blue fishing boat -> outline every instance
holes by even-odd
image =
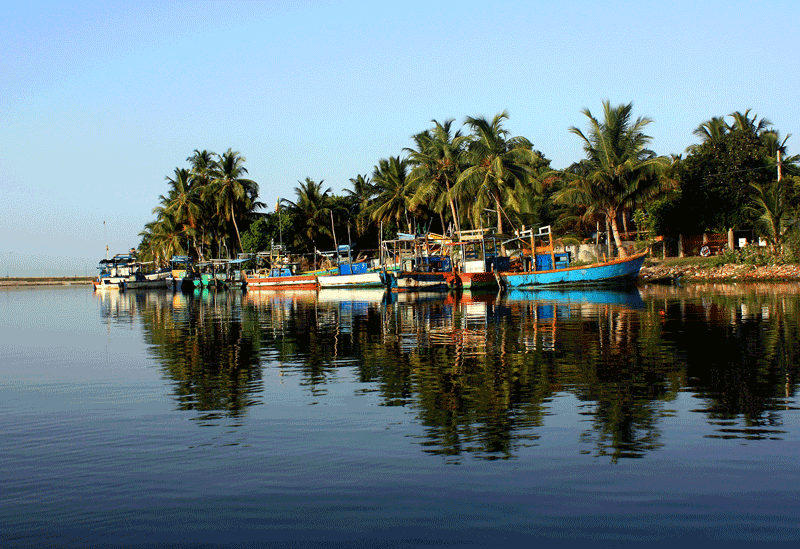
[[[522,258],[520,271],[496,272],[495,275],[500,286],[505,289],[514,288],[534,288],[542,286],[595,285],[623,285],[633,283],[639,274],[647,253],[643,252],[627,257],[583,265],[571,265],[570,253],[554,251],[552,236],[549,225],[540,229],[534,235],[531,230],[520,235],[521,239],[530,236],[531,256]]]

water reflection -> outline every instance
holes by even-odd
[[[135,317],[141,321],[144,342],[148,345],[150,355],[160,367],[165,377],[170,383],[178,409],[198,412],[193,418],[202,422],[211,422],[224,418],[237,418],[250,406],[261,403],[257,396],[261,391],[260,333],[258,327],[242,308],[240,292],[197,291],[187,294],[164,291],[142,290],[123,292],[99,292],[95,294],[101,302],[101,315],[118,322],[132,322]]]
[[[425,452],[457,461],[468,455],[485,459],[512,459],[524,448],[543,444],[563,412],[557,404],[571,401],[578,418],[577,452],[612,460],[640,458],[664,446],[664,426],[677,417],[684,421],[702,419],[707,427],[698,437],[757,441],[783,438],[787,431],[782,421],[786,410],[797,410],[796,394],[800,347],[797,321],[800,290],[796,285],[699,285],[688,288],[649,286],[624,292],[602,290],[443,294],[386,294],[381,290],[210,292],[185,295],[162,292],[97,293],[103,318],[119,323],[141,323],[145,342],[172,388],[178,409],[197,411],[196,420],[240,419],[249,407],[265,402],[264,372],[277,372],[281,380],[296,380],[297,389],[308,396],[303,405],[326,404],[334,392],[376,396],[382,406],[408,408],[420,428],[417,441]]]

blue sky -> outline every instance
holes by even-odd
[[[506,129],[528,138],[560,169],[583,157],[579,139],[567,131],[570,126],[585,128],[584,106],[599,114],[603,98],[615,104],[634,102],[634,114],[651,117],[652,148],[660,154],[680,154],[694,141],[691,131],[708,118],[746,110],[769,119],[789,140],[790,153],[799,151],[800,73],[796,67],[800,2],[444,2],[398,2],[38,2],[0,6],[0,275],[92,274],[108,243],[112,255],[139,244],[138,234],[167,188],[165,179],[197,148],[223,152],[230,147],[244,154],[250,177],[260,185],[262,200],[272,206],[278,197],[292,197],[297,182],[310,177],[341,193],[355,175],[371,173],[379,159],[401,154],[413,134],[431,127],[431,121],[509,113]]]

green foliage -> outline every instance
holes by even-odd
[[[288,211],[292,220],[292,227],[291,231],[293,236],[292,244],[297,250],[308,251],[315,248],[324,249],[334,240],[331,225],[332,210],[336,205],[330,188],[322,189],[324,179],[318,183],[308,177],[303,182],[299,182],[299,186],[294,189],[297,197],[296,201],[284,200],[289,206]]]
[[[238,225],[247,226],[255,210],[263,206],[258,200],[258,184],[242,176],[248,172],[243,165],[245,158],[230,149],[222,155],[203,150],[195,150],[193,155],[187,159],[191,165],[190,169],[176,168],[174,177],[167,177],[169,188],[167,195],[159,197],[160,205],[153,209],[156,219],[146,225],[140,235],[142,239],[139,248],[140,255],[163,266],[174,255],[188,254],[197,259],[201,258],[233,256],[239,248]]]
[[[707,230],[721,232],[733,227],[744,228],[756,225],[759,214],[748,207],[758,195],[758,189],[766,189],[775,178],[776,170],[774,157],[778,149],[784,150],[784,143],[778,143],[778,132],[770,127],[770,122],[764,119],[750,118],[747,111],[731,113],[732,123],[726,123],[724,117],[716,117],[702,124],[694,133],[704,140],[687,148],[688,155],[680,164],[677,174],[682,190],[679,215],[675,216],[674,231],[679,232],[689,232],[698,233]],[[796,159],[790,158],[785,161],[788,168],[792,168]]]
[[[528,211],[532,195],[541,191],[541,185],[533,173],[544,161],[533,150],[532,144],[524,137],[513,136],[502,126],[509,114],[504,111],[489,120],[483,117],[467,117],[466,122],[472,132],[468,145],[464,153],[466,166],[459,176],[454,189],[461,199],[462,208],[474,227],[480,227],[485,210],[495,210],[497,234],[503,234],[505,220],[519,222],[519,215]]]
[[[573,169],[562,173],[569,184],[553,196],[555,203],[569,204],[584,208],[582,218],[593,221],[608,220],[617,246],[623,256],[625,255],[618,224],[618,215],[647,203],[670,189],[674,183],[664,175],[670,161],[664,157],[660,157],[647,147],[651,138],[644,133],[644,128],[651,123],[650,119],[641,117],[632,120],[632,103],[612,107],[609,101],[603,101],[604,118],[602,122],[593,116],[588,109],[583,109],[583,113],[589,120],[589,130],[587,134],[572,126],[569,131],[583,139],[586,161]]]
[[[633,213],[633,219],[637,229],[637,234],[636,241],[643,241],[655,235],[655,231],[656,217],[644,210],[640,209]]]
[[[288,237],[291,226],[289,216],[284,210],[280,212],[264,214],[259,216],[242,235],[243,252],[248,253],[253,253],[270,250],[273,245],[280,245],[282,238]]]
[[[235,256],[237,250],[262,251],[282,239],[295,252],[332,248],[334,232],[340,244],[352,238],[365,248],[377,248],[381,224],[388,239],[398,230],[410,232],[452,227],[471,228],[495,226],[499,232],[550,224],[560,237],[586,238],[595,232],[597,224],[609,221],[615,240],[619,239],[619,221],[632,214],[636,227],[654,236],[740,228],[759,228],[787,258],[800,255],[800,229],[795,221],[800,217],[800,173],[797,156],[786,156],[785,143],[767,121],[748,116],[750,111],[710,119],[695,130],[703,142],[689,147],[686,159],[660,157],[648,148],[650,137],[643,132],[651,120],[644,117],[633,118],[631,103],[614,106],[604,100],[601,120],[584,109],[590,127],[584,132],[574,127],[569,130],[583,140],[586,158],[559,172],[551,169],[549,160],[524,137],[514,136],[503,126],[509,117],[505,111],[492,118],[466,117],[462,130],[455,128],[451,118],[411,137],[413,146],[402,151],[408,155],[380,159],[371,175],[360,175],[350,180],[353,188],[339,196],[307,177],[295,190],[297,201],[284,200],[281,215],[256,213],[264,206],[258,199],[258,185],[245,177],[244,157],[230,149],[222,155],[198,149],[188,158],[189,168],[176,168],[173,176],[167,178],[169,187],[153,211],[156,217],[140,234],[139,255],[162,264],[174,254],[188,254],[198,258]],[[783,188],[775,187],[776,152],[783,155]],[[761,257],[736,257],[736,261],[767,261]],[[683,188],[674,190],[676,180]]]
[[[718,266],[726,264],[772,265],[781,265],[791,263],[791,258],[768,247],[751,245],[735,250],[726,250],[713,258],[714,264]]]

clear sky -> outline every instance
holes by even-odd
[[[297,182],[311,176],[340,194],[357,174],[370,174],[379,159],[401,154],[413,134],[431,127],[431,121],[509,113],[506,129],[526,137],[560,169],[583,157],[580,141],[566,130],[571,126],[586,127],[583,106],[599,114],[602,100],[634,104],[634,115],[651,117],[652,148],[659,154],[680,154],[694,141],[692,130],[705,120],[745,109],[770,120],[783,136],[790,132],[789,152],[800,150],[800,73],[796,60],[800,47],[800,2],[707,1],[633,2],[468,2],[338,2],[328,1],[78,2],[5,2],[0,9],[0,275],[92,274],[108,243],[111,255],[139,245],[139,234],[167,187],[165,179],[197,149],[223,152],[231,147],[245,156],[249,176],[259,184],[261,200],[273,206],[278,197],[292,197]]]

